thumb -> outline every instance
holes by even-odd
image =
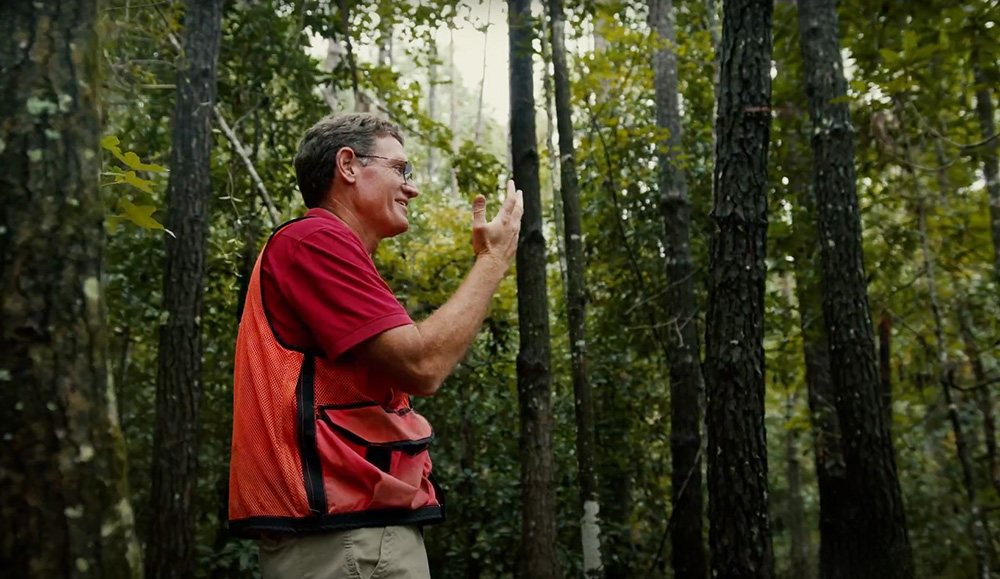
[[[475,198],[473,205],[473,228],[485,226],[486,222],[486,198],[481,194]]]

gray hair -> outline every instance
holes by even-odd
[[[307,130],[299,144],[298,150],[294,160],[297,182],[305,205],[309,208],[317,207],[329,190],[335,174],[337,152],[344,147],[349,147],[358,155],[368,155],[374,151],[376,137],[392,136],[403,145],[403,138],[397,125],[388,120],[369,113],[346,113],[326,116]]]

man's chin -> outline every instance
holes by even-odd
[[[404,222],[395,228],[388,237],[394,237],[406,232],[409,230],[409,226],[408,221],[404,221]]]

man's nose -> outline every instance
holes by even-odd
[[[414,198],[418,196],[419,192],[412,180],[408,180],[404,185],[402,190],[406,194],[408,198]]]

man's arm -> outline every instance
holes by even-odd
[[[352,351],[367,366],[388,377],[402,390],[410,394],[426,396],[434,393],[466,353],[486,314],[493,295],[515,257],[523,208],[521,191],[515,190],[513,181],[507,181],[507,199],[493,220],[487,224],[485,217],[485,197],[477,196],[473,208],[473,244],[477,261],[455,294],[427,319],[417,324],[394,328],[356,346]]]

